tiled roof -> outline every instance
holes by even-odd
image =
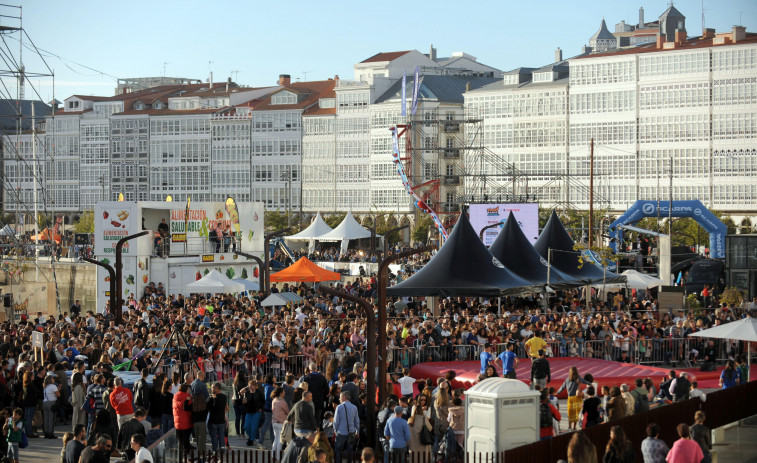
[[[392,61],[410,52],[410,50],[405,51],[391,52],[381,52],[361,62],[362,63],[377,62]]]
[[[78,98],[82,100],[89,101],[97,102],[98,101],[104,101],[110,99],[110,97],[97,96],[87,95],[81,95],[75,94],[68,98],[74,97]]]
[[[255,111],[268,110],[301,109],[306,109],[318,104],[319,98],[335,98],[334,88],[336,84],[336,80],[326,80],[324,81],[298,82],[285,85],[279,90],[275,92],[258,99],[249,101],[244,105],[252,107]],[[272,96],[285,90],[301,95],[298,102],[294,104],[280,105],[272,105],[271,100]]]
[[[594,53],[574,58],[577,59],[587,59],[620,55],[626,55],[657,52],[663,52],[681,50],[687,50],[714,47],[721,47],[725,46],[757,43],[757,33],[747,33],[745,39],[738,41],[735,45],[731,42],[719,45],[713,45],[713,39],[704,39],[700,37],[694,37],[689,39],[684,43],[680,45],[676,45],[675,48],[667,49],[661,49],[657,48],[656,43],[646,43],[636,46],[619,50],[615,49],[606,52]]]
[[[202,114],[209,114],[218,112],[222,110],[222,108],[213,108],[211,109],[198,109],[176,110],[162,109],[158,110],[154,109],[136,110],[129,110],[119,113],[114,114],[116,115],[140,115],[163,116],[183,115]]]
[[[79,115],[93,111],[94,110],[90,109],[79,111],[66,111],[62,108],[61,108],[52,115],[57,116]]]

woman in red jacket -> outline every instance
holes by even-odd
[[[177,437],[183,448],[188,454],[191,449],[190,438],[193,428],[192,413],[192,398],[188,392],[190,386],[186,384],[180,384],[178,392],[174,395],[172,405],[174,421],[174,426],[177,431]]]

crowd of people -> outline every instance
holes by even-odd
[[[743,346],[729,343],[714,344],[686,338],[691,332],[746,316],[740,309],[722,306],[693,314],[660,315],[652,297],[614,298],[610,303],[583,303],[576,292],[564,292],[545,303],[538,296],[506,299],[500,307],[495,300],[454,298],[440,299],[438,307],[429,307],[426,300],[393,299],[387,304],[389,353],[379,367],[391,372],[392,393],[380,409],[376,423],[367,423],[366,403],[365,365],[367,336],[364,317],[356,306],[337,297],[324,296],[305,286],[275,288],[298,292],[306,301],[298,306],[272,308],[259,306],[262,295],[189,297],[167,295],[160,285],[149,285],[144,296],[127,300],[122,324],[75,304],[60,317],[43,314],[0,326],[0,401],[5,408],[7,456],[18,459],[17,434],[21,429],[27,438],[56,438],[55,421],[70,422],[72,434],[66,447],[86,443],[90,462],[114,449],[135,456],[174,427],[182,449],[222,453],[235,434],[243,445],[268,448],[276,460],[289,463],[320,460],[332,463],[366,445],[367,426],[374,426],[385,457],[404,458],[408,451],[452,458],[462,450],[464,431],[463,389],[453,387],[454,376],[419,382],[406,373],[414,363],[455,358],[482,361],[481,381],[492,376],[516,377],[517,362],[530,362],[534,387],[540,388],[547,412],[540,411],[540,423],[560,416],[554,397],[559,391],[545,389],[551,356],[585,356],[645,362],[647,349],[659,353],[660,361],[708,363],[731,357],[739,363],[728,366],[723,387],[737,385],[744,371]],[[680,375],[658,389],[645,384],[608,390],[600,396],[591,378],[581,377],[576,369],[559,389],[568,391],[569,430],[638,412],[637,403],[674,399],[686,384]],[[359,278],[341,287],[347,293],[370,300],[376,298],[376,278]],[[34,358],[30,340],[33,330],[47,334],[43,359]],[[113,371],[126,369],[142,372],[142,378],[129,389]],[[560,430],[542,428],[544,438]],[[65,462],[79,463],[67,456]],[[674,343],[679,338],[690,344]]]

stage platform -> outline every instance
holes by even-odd
[[[580,376],[590,373],[600,388],[606,385],[610,386],[628,384],[631,389],[635,387],[634,382],[636,378],[652,378],[656,388],[664,378],[666,378],[670,369],[674,369],[678,372],[687,371],[691,381],[698,381],[700,388],[716,388],[722,367],[713,372],[701,372],[695,368],[688,368],[684,369],[632,364],[596,359],[592,359],[576,357],[549,358],[552,381],[548,385],[558,389],[567,377],[571,366],[577,366]],[[454,388],[470,388],[475,382],[480,370],[480,362],[465,361],[455,362],[431,362],[414,365],[410,371],[410,376],[419,379],[433,379],[435,383],[438,378],[443,377],[445,372],[451,370],[455,371],[457,376],[453,384]],[[531,361],[527,359],[521,359],[516,369],[516,378],[530,385],[530,375]],[[559,398],[566,398],[567,394],[563,392]]]

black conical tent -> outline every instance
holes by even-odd
[[[425,266],[408,279],[387,289],[387,296],[437,296],[446,297],[469,296],[496,296],[511,292],[517,288],[532,286],[530,282],[519,277],[499,263],[490,253],[476,234],[470,223],[466,214],[462,213],[457,223],[443,246]]]
[[[548,285],[555,288],[560,288],[580,286],[581,282],[576,282],[574,278],[563,273],[555,267],[549,268],[546,259],[540,256],[523,232],[511,210],[502,229],[494,242],[489,248],[489,252],[506,267],[521,277],[529,281],[541,291]]]
[[[627,280],[624,276],[605,271],[602,267],[592,263],[585,263],[580,267],[579,257],[580,251],[574,250],[574,242],[565,229],[554,210],[545,227],[534,245],[534,249],[544,258],[550,261],[552,268],[556,268],[577,282],[583,284],[590,284],[603,281],[607,283],[623,283]],[[552,250],[550,259],[549,250]]]

